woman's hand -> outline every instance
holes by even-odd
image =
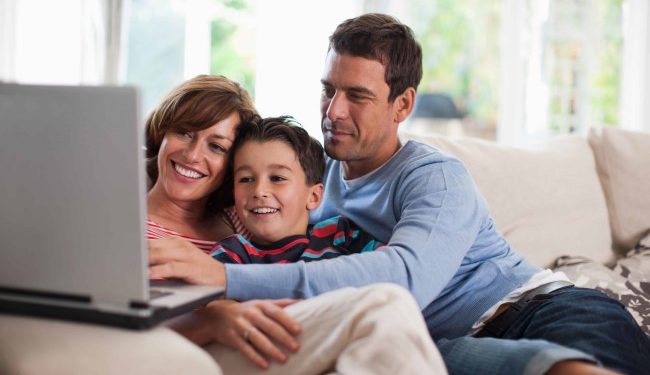
[[[226,278],[224,265],[205,253],[190,242],[181,238],[175,237],[148,241],[149,251],[149,277],[152,279],[180,279],[191,284],[226,286]]]
[[[295,352],[299,349],[299,344],[295,337],[301,330],[300,326],[283,308],[297,301],[285,298],[278,300],[253,300],[241,303],[233,300],[225,300],[215,301],[207,305],[202,311],[203,319],[209,323],[212,338],[217,342],[237,350],[253,363],[261,368],[268,368],[270,359],[284,364],[288,358],[283,349]]]

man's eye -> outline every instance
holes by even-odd
[[[335,92],[335,91],[333,88],[329,87],[323,87],[323,88],[322,92],[324,96],[328,98],[332,98],[334,96]]]
[[[351,101],[361,101],[367,98],[363,95],[355,93],[350,93],[349,92],[348,97]]]

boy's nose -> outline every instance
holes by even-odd
[[[263,182],[258,182],[255,186],[254,193],[254,197],[259,198],[264,198],[269,196],[269,195],[266,184]]]

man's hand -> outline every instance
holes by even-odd
[[[149,250],[149,275],[150,279],[179,279],[192,284],[221,286],[226,287],[226,278],[224,265],[205,253],[190,242],[181,238],[165,238],[165,239],[148,240]]]

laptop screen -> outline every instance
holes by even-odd
[[[96,303],[127,304],[132,300],[147,300],[148,289],[144,227],[146,214],[143,139],[143,130],[139,124],[138,91],[131,87],[30,86],[0,83],[0,174],[3,178],[0,187],[0,287],[42,293],[52,293],[89,298]]]

